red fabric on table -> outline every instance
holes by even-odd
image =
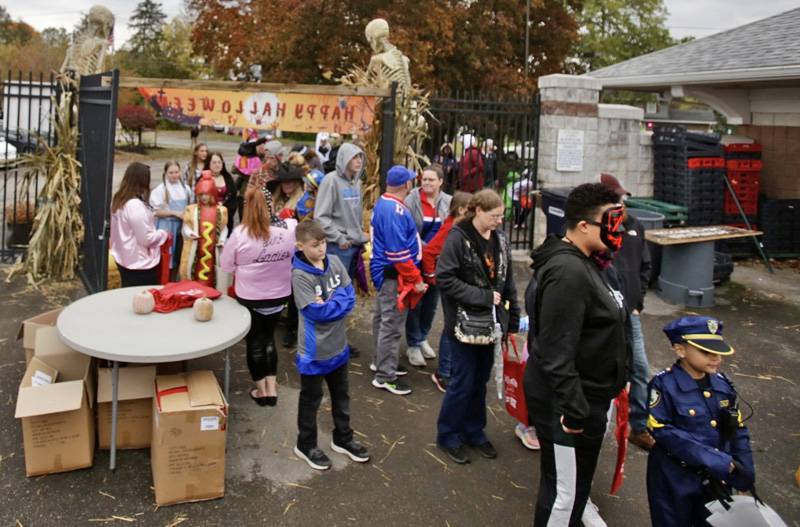
[[[154,311],[162,313],[166,313],[193,306],[195,300],[205,297],[214,300],[222,295],[219,291],[195,281],[183,280],[178,282],[168,283],[161,289],[149,289],[155,300],[155,306]]]

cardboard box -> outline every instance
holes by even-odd
[[[26,363],[30,363],[31,359],[34,354],[35,340],[37,329],[44,327],[51,327],[55,326],[58,317],[63,308],[59,308],[38,315],[22,322],[18,331],[17,340],[22,339],[26,357]]]
[[[92,375],[92,358],[69,349],[60,340],[55,327],[40,327],[36,332],[34,348],[36,353],[27,368],[19,389],[15,417],[21,419],[27,476],[33,476],[68,471],[92,466],[95,442],[94,399],[94,385]],[[46,382],[47,375],[51,377],[53,382]]]
[[[153,365],[143,367],[125,367],[119,369],[118,406],[118,419],[116,444],[118,449],[137,449],[150,447],[152,430],[152,402],[156,369]],[[98,368],[97,417],[98,441],[100,449],[109,449],[111,444],[112,387],[111,382],[112,372],[110,368]]]
[[[155,382],[155,396],[153,400],[153,415],[151,451],[151,465],[154,483],[156,504],[163,505],[220,498],[224,495],[225,473],[225,455],[228,406],[212,371],[193,371],[175,375],[157,376]]]

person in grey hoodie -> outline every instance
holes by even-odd
[[[368,241],[369,237],[362,227],[363,207],[361,193],[361,178],[366,162],[363,150],[351,143],[344,143],[338,150],[335,170],[326,175],[319,187],[315,207],[315,218],[325,230],[328,247],[328,254],[336,255],[344,265],[350,277],[354,278],[357,266],[357,257],[363,245]]]

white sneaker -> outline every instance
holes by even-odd
[[[541,447],[534,427],[527,427],[521,423],[518,423],[515,428],[515,434],[527,449],[539,451]]]
[[[425,367],[426,363],[425,359],[422,354],[420,347],[414,346],[410,346],[407,350],[407,356],[410,364],[417,367]]]
[[[426,340],[420,344],[420,348],[422,353],[422,356],[426,359],[435,359],[437,355],[436,356],[436,352]]]
[[[606,523],[600,516],[598,507],[588,498],[581,520],[584,526],[585,527],[607,527]]]

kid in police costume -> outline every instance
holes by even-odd
[[[656,527],[707,526],[706,518],[710,515],[704,505],[719,497],[720,492],[730,492],[730,487],[744,491],[753,489],[755,476],[748,429],[743,425],[735,389],[729,379],[718,371],[724,356],[733,354],[734,350],[722,337],[722,323],[714,318],[699,316],[686,316],[670,322],[663,329],[679,358],[675,364],[657,374],[649,383],[649,410],[648,427],[655,440],[655,446],[648,456],[647,485],[652,524]]]

